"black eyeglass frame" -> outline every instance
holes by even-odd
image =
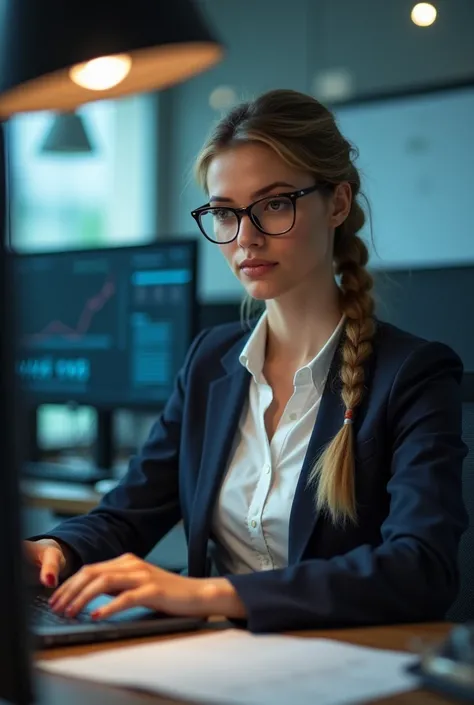
[[[295,223],[296,215],[296,201],[300,198],[313,192],[327,188],[327,185],[319,183],[308,187],[291,192],[271,194],[263,197],[252,203],[246,207],[234,208],[226,205],[218,206],[214,206],[208,203],[192,211],[191,215],[197,223],[200,230],[207,240],[215,244],[221,245],[228,244],[236,240],[239,234],[241,222],[244,215],[247,215],[256,228],[265,235],[272,237],[278,237],[287,233],[292,229]],[[255,206],[263,201],[274,198],[282,198],[284,197],[290,199],[293,204],[293,220],[291,226],[281,233],[275,234],[267,233],[260,225],[257,218],[253,217],[252,210]],[[230,211],[234,213],[238,222],[236,235],[231,239],[224,241],[219,241],[212,238],[206,233],[202,225],[201,220],[202,214],[211,210],[219,210],[221,209]]]

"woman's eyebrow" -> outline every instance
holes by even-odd
[[[272,190],[277,187],[287,187],[291,189],[297,189],[294,185],[287,182],[281,181],[275,181],[251,194],[251,198],[257,198],[264,195]],[[209,200],[212,201],[218,201],[230,203],[233,202],[233,199],[228,197],[216,195],[210,195]]]

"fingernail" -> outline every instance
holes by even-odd
[[[91,612],[90,615],[93,620],[96,620],[100,618],[100,610],[98,609]]]
[[[56,586],[56,582],[55,578],[53,574],[47,574],[46,577],[46,582],[49,587],[54,587]]]

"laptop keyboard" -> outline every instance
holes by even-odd
[[[92,621],[88,614],[83,613],[73,618],[69,618],[55,613],[51,610],[46,596],[38,595],[32,600],[31,618],[34,624],[40,623],[44,626],[69,626],[77,624],[83,624]]]

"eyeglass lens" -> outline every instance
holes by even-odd
[[[254,204],[251,210],[252,218],[256,226],[265,233],[271,235],[277,235],[285,233],[294,225],[294,203],[289,197],[269,197]],[[224,207],[213,207],[201,214],[201,225],[207,237],[219,243],[229,242],[236,237],[239,226],[238,216],[232,211]]]

